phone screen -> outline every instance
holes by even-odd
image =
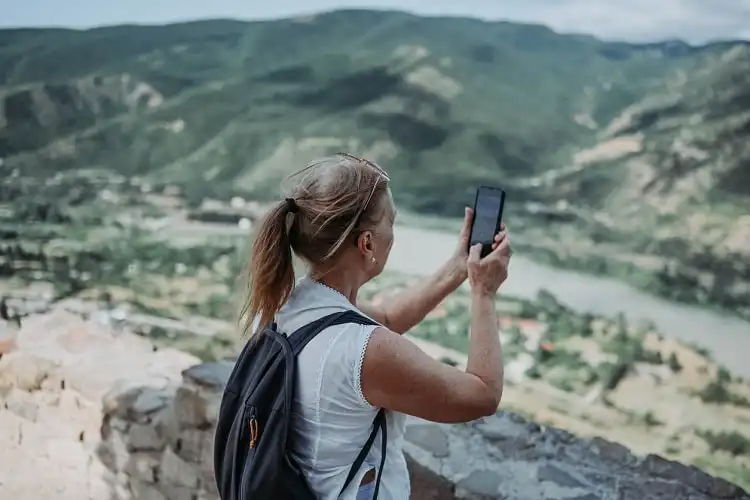
[[[475,203],[474,220],[472,228],[470,245],[481,243],[486,246],[491,246],[498,228],[499,220],[502,214],[505,194],[502,190],[488,189],[484,189],[480,188]],[[484,253],[490,250],[488,248],[484,248]]]

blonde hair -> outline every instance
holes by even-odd
[[[288,177],[286,181],[295,181],[286,194],[287,198],[275,204],[264,217],[258,228],[253,243],[247,273],[247,289],[240,316],[244,332],[251,332],[254,321],[258,319],[261,326],[268,324],[288,299],[293,289],[295,281],[292,252],[312,266],[332,265],[346,244],[355,241],[362,232],[373,229],[377,224],[389,180],[385,171],[374,163],[347,153],[338,153],[333,156],[316,161]]]

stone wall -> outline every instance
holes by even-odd
[[[623,446],[600,439],[587,440],[579,439],[562,430],[540,426],[511,413],[499,412],[495,416],[468,424],[444,425],[413,419],[409,422],[405,445],[413,480],[413,500],[431,500],[497,498],[512,500],[545,499],[590,500],[655,500],[746,499],[750,498],[740,487],[710,476],[696,468],[669,461],[657,456],[635,457]],[[231,370],[231,362],[217,362],[197,365],[183,371],[182,384],[169,386],[117,385],[105,395],[100,456],[116,477],[113,490],[144,500],[213,500],[217,499],[212,472],[213,429],[223,386]]]
[[[173,349],[155,349],[152,343],[126,330],[114,329],[96,315],[75,314],[60,305],[46,313],[25,317],[22,326],[0,324],[0,413],[0,499],[29,500],[35,499],[56,500],[131,500],[129,488],[116,486],[127,482],[112,473],[99,457],[102,421],[104,395],[113,392],[122,393],[129,387],[141,392],[165,394],[163,403],[172,405],[172,394],[182,383],[181,372],[200,361],[195,357]],[[134,443],[142,442],[159,427],[150,422],[133,430]],[[139,412],[145,404],[156,405],[156,399],[126,402],[132,412]],[[3,343],[3,326],[7,327],[11,342]]]
[[[0,324],[11,334],[0,358],[0,499],[91,500],[217,500],[212,472],[213,430],[223,387],[233,365],[228,362],[199,364],[197,358],[172,349],[157,349],[150,341],[102,317],[99,310],[83,311],[74,304],[58,304],[46,313],[26,316],[19,331],[11,324]],[[653,456],[635,457],[624,447],[601,439],[583,440],[557,429],[542,427],[510,413],[501,412],[490,418],[464,425],[443,425],[412,419],[407,430],[405,446],[412,478],[414,500],[446,500],[458,498],[605,500],[651,500],[750,499],[742,489],[699,470]],[[0,340],[9,336],[0,329]]]

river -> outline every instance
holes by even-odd
[[[750,379],[750,324],[737,318],[700,308],[674,303],[648,294],[619,281],[556,268],[533,261],[522,255],[515,253],[511,261],[508,279],[502,288],[503,293],[532,299],[540,289],[546,289],[556,296],[561,302],[578,311],[613,316],[622,312],[629,321],[651,320],[664,335],[700,346],[708,350],[718,362],[737,375]],[[395,229],[395,242],[386,269],[404,273],[423,275],[429,274],[445,261],[455,248],[457,236],[444,232],[397,225]]]

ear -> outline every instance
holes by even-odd
[[[373,235],[371,231],[363,231],[359,236],[357,240],[357,246],[362,255],[370,255],[373,251]]]

